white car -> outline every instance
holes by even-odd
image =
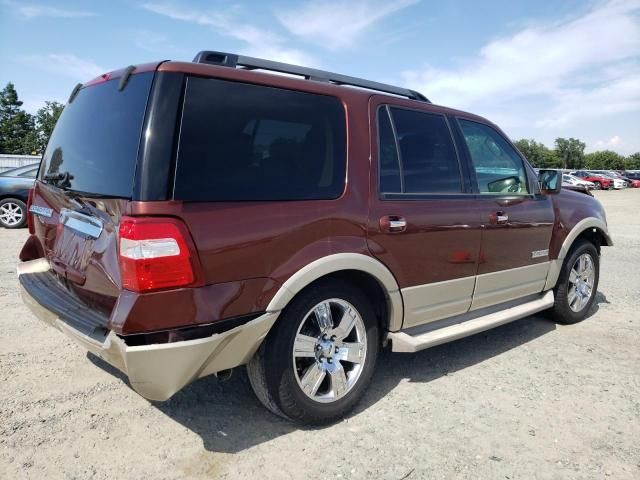
[[[628,185],[626,181],[620,178],[616,177],[612,175],[603,175],[612,180],[612,188],[615,189],[623,189],[628,187]]]
[[[580,178],[570,174],[562,174],[562,187],[572,187],[581,186],[586,188],[590,190],[596,187],[594,183],[589,181],[584,180]]]

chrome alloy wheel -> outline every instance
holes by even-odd
[[[578,257],[571,270],[569,276],[569,287],[567,290],[568,304],[572,311],[579,312],[587,305],[593,294],[593,289],[595,277],[595,270],[592,257],[588,253],[584,253]]]
[[[11,227],[20,224],[23,218],[24,214],[21,207],[17,204],[12,202],[7,202],[0,205],[0,221],[3,225]]]
[[[319,303],[306,314],[300,324],[295,337],[292,357],[295,376],[299,386],[306,395],[314,401],[325,403],[333,402],[345,396],[356,384],[363,370],[367,352],[366,328],[363,319],[353,305],[341,299],[333,298]]]

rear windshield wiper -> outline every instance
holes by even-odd
[[[67,171],[63,172],[49,173],[43,176],[43,180],[47,182],[60,188],[67,188],[71,185],[71,181],[74,177]]]

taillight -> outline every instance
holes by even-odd
[[[139,292],[160,289],[181,287],[194,284],[196,277],[194,269],[197,259],[192,257],[193,245],[188,231],[185,225],[177,219],[148,217],[122,217],[119,228],[120,250],[120,263],[123,288]]]
[[[34,234],[35,232],[32,215],[30,211],[31,206],[33,201],[34,189],[35,188],[31,188],[28,192],[27,205],[27,212],[26,210],[27,220],[28,230],[30,234]]]

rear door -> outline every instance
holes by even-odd
[[[400,286],[405,308],[404,328],[434,321],[465,312],[469,309],[473,292],[481,234],[480,216],[469,190],[467,176],[457,154],[448,119],[436,108],[416,108],[415,102],[407,103],[413,107],[409,109],[401,99],[388,104],[389,98],[373,96],[370,105],[370,118],[372,141],[372,165],[368,244],[370,251],[392,271]]]
[[[138,154],[148,98],[154,73],[147,72],[133,75],[124,89],[119,89],[119,78],[101,82],[82,88],[64,110],[55,128],[44,155],[35,187],[31,207],[36,242],[32,242],[32,257],[44,257],[48,259],[53,274],[69,291],[81,297],[89,305],[109,315],[121,290],[117,250],[117,233],[120,217],[133,193]]]
[[[468,119],[458,118],[456,123],[463,139],[461,149],[467,157],[475,183],[473,187],[477,194],[476,204],[480,210],[482,225],[482,244],[471,310],[487,307],[541,292],[545,284],[549,268],[549,248],[554,220],[553,204],[549,196],[541,195],[533,171],[501,132],[491,125]]]

